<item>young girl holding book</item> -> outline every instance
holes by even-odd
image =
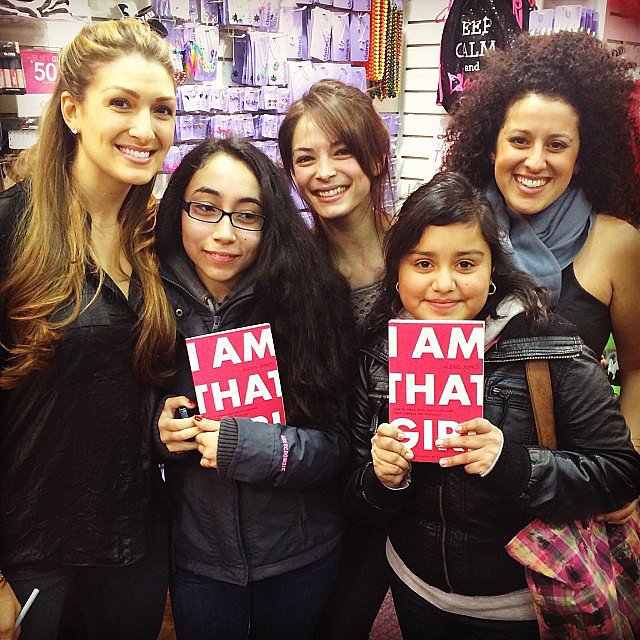
[[[534,518],[558,522],[610,511],[637,497],[640,490],[640,457],[633,449],[628,428],[600,366],[570,324],[548,311],[547,292],[534,284],[529,276],[514,269],[500,241],[498,228],[487,201],[458,173],[441,173],[409,196],[388,236],[386,248],[387,273],[377,307],[378,333],[361,349],[357,395],[352,422],[353,438],[361,463],[352,476],[347,496],[352,514],[366,522],[389,521],[387,556],[392,569],[392,591],[404,639],[431,638],[538,638],[538,628],[523,568],[509,557],[503,546]],[[387,321],[393,318],[425,320],[485,320],[485,350],[484,417],[459,424],[459,437],[447,438],[437,445],[444,449],[463,447],[469,450],[446,457],[439,463],[411,463],[412,455],[399,429],[388,424],[388,360]],[[548,359],[553,384],[558,451],[538,446],[525,372],[525,360]]]
[[[159,434],[167,456],[166,477],[176,503],[173,543],[174,568],[171,580],[171,594],[177,637],[192,640],[203,638],[285,638],[300,640],[312,636],[337,571],[343,528],[335,480],[349,453],[345,395],[349,380],[349,348],[352,322],[348,288],[300,218],[278,169],[247,140],[207,140],[188,154],[170,179],[159,213],[158,246],[162,274],[179,327],[179,371],[159,418]],[[218,421],[197,416],[175,420],[174,413],[180,405],[195,407],[194,390],[183,338],[267,322],[271,324],[288,424],[267,424],[229,415]]]

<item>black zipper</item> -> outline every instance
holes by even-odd
[[[451,593],[455,591],[454,590],[451,584],[447,567],[446,550],[446,543],[447,523],[444,515],[443,498],[443,487],[441,484],[438,488],[438,495],[439,509],[442,522],[441,551],[443,569],[445,581]]]

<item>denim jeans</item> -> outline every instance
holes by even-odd
[[[391,588],[399,624],[404,640],[540,640],[537,621],[508,621],[486,620],[445,612],[432,605],[422,598],[401,581],[392,571]]]
[[[341,551],[337,549],[319,560],[308,565],[281,575],[249,583],[245,586],[239,586],[198,575],[176,568],[171,577],[170,592],[177,640],[303,640],[312,638],[336,575]]]

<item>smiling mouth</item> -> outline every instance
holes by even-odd
[[[234,262],[239,256],[232,254],[223,253],[212,251],[205,251],[204,252],[208,259],[213,262],[220,264],[228,264]]]
[[[340,187],[335,187],[331,189],[325,190],[317,190],[314,192],[316,196],[321,197],[332,197],[340,194],[346,191],[348,187],[344,186],[338,186]]]
[[[538,188],[542,187],[547,184],[550,180],[550,178],[536,178],[538,179],[527,178],[523,176],[516,176],[515,178],[518,183],[527,188]]]
[[[442,307],[452,306],[461,301],[457,300],[427,300],[428,303],[434,306],[444,306]]]
[[[116,145],[118,149],[123,155],[140,160],[145,160],[149,159],[152,153],[155,153],[155,151],[142,151],[120,145]]]

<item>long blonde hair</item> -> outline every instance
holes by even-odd
[[[71,170],[78,142],[63,120],[60,103],[62,91],[67,91],[80,102],[100,67],[125,55],[137,54],[161,64],[173,78],[173,68],[168,47],[146,24],[132,18],[86,25],[71,42],[61,50],[59,58],[59,82],[41,120],[39,140],[29,154],[26,211],[16,225],[7,278],[0,286],[0,305],[6,310],[8,363],[0,373],[0,388],[17,388],[29,376],[46,368],[66,327],[76,319],[83,309],[83,288],[88,270],[96,271],[91,246],[88,216],[83,208]],[[161,284],[154,250],[155,202],[152,197],[153,181],[145,185],[131,187],[119,212],[123,251],[140,280],[144,296],[137,327],[137,341],[133,356],[133,369],[144,381],[160,384],[172,374],[175,337],[175,321]],[[97,270],[101,285],[105,274]]]

